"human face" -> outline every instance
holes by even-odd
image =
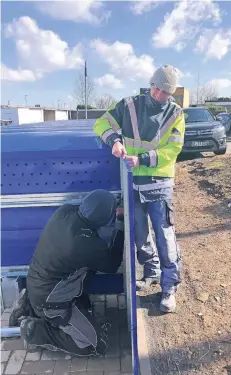
[[[167,100],[170,96],[170,94],[160,89],[152,87],[151,90],[151,94],[152,98],[158,102],[163,102]]]

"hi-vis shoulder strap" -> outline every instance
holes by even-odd
[[[152,150],[157,146],[160,140],[169,130],[176,119],[178,118],[182,111],[179,107],[168,120],[153,139],[150,142],[146,141],[142,141],[139,134],[138,123],[136,111],[133,99],[129,97],[125,99],[125,100],[128,106],[129,111],[132,125],[134,139],[129,138],[125,137],[125,144],[132,147],[140,148],[144,148],[151,151]],[[180,142],[179,141],[179,137],[176,137],[176,141]],[[172,137],[171,141],[174,141],[175,138]]]

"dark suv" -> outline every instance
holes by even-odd
[[[185,119],[186,124],[184,144],[182,152],[184,153],[193,152],[213,152],[217,155],[221,155],[226,153],[226,134],[225,127],[218,121],[216,119],[206,107],[190,107],[184,109]]]

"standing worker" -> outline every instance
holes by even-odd
[[[13,309],[10,319],[11,325],[16,325],[19,318],[28,314],[28,306],[30,305],[36,317],[27,317],[21,321],[21,336],[29,346],[35,346],[44,347],[51,350],[61,350],[73,354],[83,356],[95,356],[104,354],[108,345],[108,323],[99,324],[90,312],[89,296],[85,294],[87,285],[93,282],[93,277],[97,271],[105,273],[116,273],[122,261],[124,244],[123,217],[121,210],[116,212],[116,199],[112,193],[104,190],[97,190],[88,194],[82,202],[79,208],[75,205],[67,204],[63,205],[51,216],[42,233],[31,261],[27,278],[27,293],[23,293]],[[98,235],[99,229],[106,226],[114,221],[116,219],[110,245]]]
[[[112,154],[118,158],[125,157],[133,171],[133,178],[135,213],[135,237],[138,261],[144,266],[143,278],[136,283],[137,290],[145,290],[151,285],[157,282],[160,274],[159,261],[161,269],[161,280],[162,296],[160,308],[164,312],[174,312],[176,307],[175,295],[177,286],[180,282],[180,252],[176,240],[174,226],[173,201],[173,191],[176,159],[182,148],[184,140],[185,123],[182,109],[172,100],[171,96],[176,90],[179,71],[170,65],[164,65],[155,71],[150,81],[151,88],[146,93],[131,97],[125,98],[109,109],[94,125],[94,131],[108,146],[112,147]],[[148,214],[151,220],[153,229],[155,233],[156,244],[159,260],[150,237],[148,221]],[[122,137],[118,134],[118,130],[122,133]]]

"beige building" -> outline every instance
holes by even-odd
[[[190,103],[190,99],[189,90],[188,90],[183,87],[177,87],[177,88],[174,94],[173,95],[174,98],[177,103],[178,104],[183,108],[189,107]]]
[[[183,87],[177,87],[176,91],[173,95],[174,98],[177,103],[178,104],[183,108],[189,107],[190,99],[189,90],[188,90]]]

